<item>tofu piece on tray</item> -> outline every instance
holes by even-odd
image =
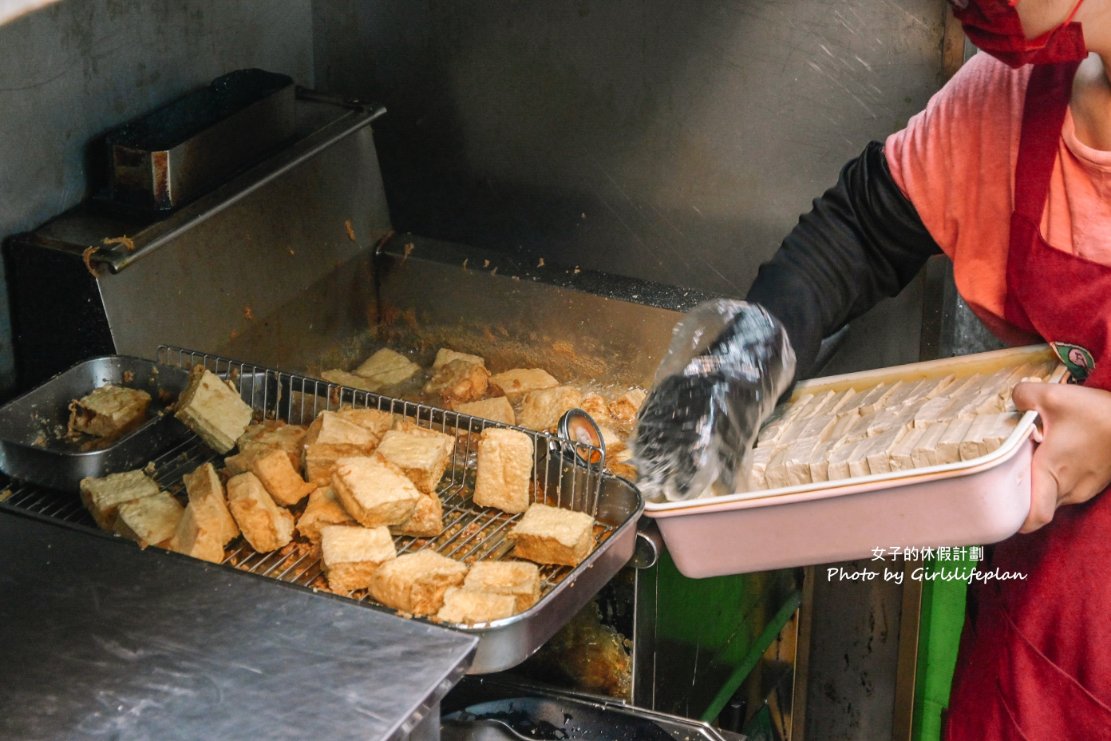
[[[531,501],[530,485],[533,466],[534,446],[532,438],[522,431],[496,428],[487,428],[482,431],[477,446],[476,475],[473,500],[476,505],[494,507],[510,513],[521,513],[527,510]]]
[[[249,467],[277,503],[286,506],[292,506],[298,504],[316,488],[316,484],[304,481],[291,463],[286,452],[279,449],[273,449],[251,458]]]
[[[507,535],[507,539],[515,544],[514,556],[539,563],[577,566],[593,550],[593,518],[588,514],[543,504],[532,504]]]
[[[355,524],[354,520],[339,501],[332,487],[328,485],[317,489],[310,493],[308,503],[303,513],[297,521],[296,528],[298,532],[312,543],[319,544],[321,539],[321,530],[328,525],[346,525]]]
[[[340,412],[324,411],[319,414],[309,426],[305,437],[304,454],[304,474],[306,480],[319,486],[329,484],[337,460],[346,457],[368,455],[375,449],[381,437],[377,432],[353,421],[349,414],[346,418]]]
[[[124,387],[109,384],[97,388],[85,396],[70,403],[69,410],[68,430],[71,434],[82,433],[100,437],[113,437],[133,428],[145,419],[151,400],[150,394],[143,390]]]
[[[79,484],[81,499],[99,527],[109,531],[114,530],[118,507],[126,501],[157,495],[160,491],[159,485],[141,469],[111,474],[103,478],[87,477],[81,480]]]
[[[338,461],[332,476],[332,486],[339,500],[350,515],[358,522],[366,527],[403,525],[413,513],[422,494],[401,469],[378,454],[372,456],[343,458]]]
[[[289,512],[275,503],[256,476],[249,472],[230,478],[227,487],[229,508],[244,536],[253,549],[261,553],[271,552],[288,544],[292,539],[295,521]]]
[[[369,587],[373,573],[385,562],[396,558],[396,551],[393,540],[387,528],[383,526],[368,528],[359,526],[329,525],[321,528],[321,545],[323,566],[328,583],[332,591],[342,594]]]
[[[381,603],[401,612],[419,616],[436,614],[442,606],[446,589],[463,583],[467,570],[467,565],[430,550],[423,550],[405,554],[381,564],[370,577],[369,591],[372,597]]]
[[[426,493],[422,492],[410,517],[404,522],[398,525],[389,526],[391,533],[416,537],[433,537],[439,534],[443,529],[443,503],[436,492]]]
[[[119,506],[114,530],[122,536],[138,543],[142,548],[165,543],[171,539],[182,517],[184,508],[169,492],[160,492],[152,496],[133,500],[123,503]]]
[[[488,622],[508,617],[516,613],[516,605],[513,596],[450,586],[445,592],[443,598],[443,605],[436,614],[436,619],[445,622],[469,625]]]
[[[376,453],[400,468],[422,493],[434,493],[450,462],[455,442],[455,436],[424,428],[412,427],[404,430],[393,429],[385,434],[377,448]]]
[[[523,612],[537,602],[540,596],[540,584],[539,567],[534,563],[524,561],[509,560],[505,561],[478,561],[472,565],[462,585],[467,589],[512,596],[515,601],[515,612]]]
[[[240,531],[227,506],[225,488],[212,463],[205,463],[183,477],[188,499],[187,509],[193,509],[193,517],[198,526],[203,527],[214,535],[222,547],[239,535]]]
[[[175,416],[199,436],[214,450],[220,453],[226,453],[232,449],[251,421],[253,413],[251,407],[241,398],[239,393],[232,385],[201,366],[195,366],[191,372],[188,386],[179,398]]]

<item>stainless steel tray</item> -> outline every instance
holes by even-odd
[[[473,626],[447,625],[480,638],[469,673],[478,674],[500,671],[517,665],[542,645],[595,595],[632,558],[636,537],[636,522],[644,508],[638,490],[626,481],[603,473],[602,463],[587,463],[591,455],[575,456],[576,443],[517,427],[534,438],[535,448],[533,490],[548,503],[593,514],[596,522],[594,551],[578,567],[541,566],[541,599],[531,609],[509,618]],[[484,427],[503,425],[473,417],[214,356],[173,348],[163,348],[159,353],[159,364],[182,370],[200,365],[237,383],[242,397],[255,409],[259,418],[281,419],[293,423],[307,423],[320,412],[346,405],[377,408],[410,418],[418,425],[457,436],[453,460],[438,489],[444,505],[444,530],[435,538],[394,537],[399,554],[429,548],[461,561],[508,558],[513,547],[504,537],[520,515],[512,515],[472,504],[477,435]],[[318,556],[306,547],[289,548],[267,554],[257,553],[240,539],[229,548],[224,565],[315,591],[327,592]],[[163,489],[184,497],[182,475],[218,456],[191,433],[152,459],[154,476]],[[68,507],[17,481],[0,494],[1,504],[55,518],[63,513],[68,520],[88,525],[92,521],[80,506]],[[392,612],[360,592],[340,598],[356,600],[370,608]]]
[[[47,487],[75,492],[81,479],[141,467],[156,454],[189,434],[188,430],[169,414],[169,407],[188,383],[188,372],[178,367],[160,366],[149,360],[125,356],[104,356],[86,360],[55,376],[38,387],[0,407],[0,470],[15,478]],[[146,421],[123,436],[110,440],[102,440],[89,436],[67,437],[68,404],[107,383],[148,391],[152,398]]]

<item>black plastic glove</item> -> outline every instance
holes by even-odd
[[[640,410],[633,438],[634,462],[638,470],[638,486],[647,499],[673,501],[733,492],[737,476],[746,476],[748,456],[760,427],[795,377],[795,355],[782,324],[758,304],[729,300],[717,300],[700,304],[676,325],[668,352],[657,370],[654,386]]]

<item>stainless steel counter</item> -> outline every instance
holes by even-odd
[[[66,528],[6,511],[0,511],[0,738],[370,738],[438,737],[438,703],[468,668],[478,640],[474,637],[375,611],[323,594],[315,595],[268,580],[215,567],[166,552],[142,553],[132,544]]]

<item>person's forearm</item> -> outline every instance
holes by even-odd
[[[888,169],[881,144],[873,141],[861,155],[843,167],[837,184],[815,201],[811,211],[802,216],[772,259],[763,265],[746,299],[763,305],[785,325],[798,359],[797,378],[806,378],[812,371],[821,340],[886,297],[895,295],[912,280],[928,257],[940,251],[908,199],[901,192]]]

